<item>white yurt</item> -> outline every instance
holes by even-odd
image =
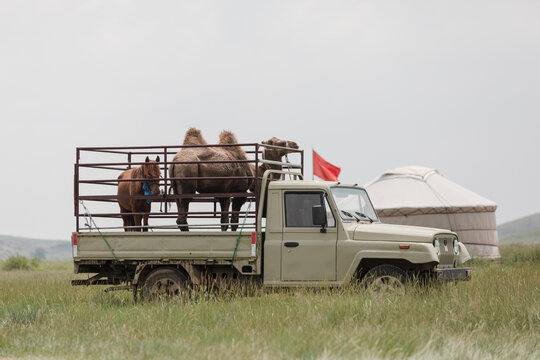
[[[437,170],[429,168],[416,166],[398,168],[387,172],[365,186],[367,190],[381,221],[385,223],[431,227],[449,229],[457,233],[460,241],[464,243],[472,257],[499,258],[498,239],[495,214],[497,204],[443,177]]]

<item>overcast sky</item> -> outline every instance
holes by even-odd
[[[223,128],[233,130],[241,142],[263,141],[273,136],[294,141],[309,152],[312,146],[327,160],[342,167],[341,181],[365,184],[388,169],[406,165],[420,165],[437,168],[444,176],[498,203],[498,224],[540,211],[540,142],[540,1],[432,1],[156,1],[1,1],[0,8],[0,137],[1,185],[0,234],[68,239],[73,228],[73,166],[76,146],[159,145],[180,144],[187,127],[199,127],[209,142],[214,142]],[[311,171],[311,156],[306,156],[308,175]]]

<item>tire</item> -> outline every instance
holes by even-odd
[[[142,286],[141,293],[141,298],[145,301],[152,301],[158,299],[178,299],[182,298],[188,294],[188,279],[185,274],[175,268],[169,267],[164,268],[158,268],[149,273]]]
[[[374,293],[387,294],[391,293],[404,294],[405,292],[405,287],[406,273],[401,268],[391,265],[379,265],[369,270],[363,278],[363,282],[367,290]]]

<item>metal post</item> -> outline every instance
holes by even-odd
[[[76,150],[76,163],[74,167],[74,213],[76,220],[76,232],[79,232],[79,169],[80,151],[78,147]]]
[[[301,150],[301,170],[302,178],[304,178],[304,150]]]
[[[258,218],[259,206],[259,196],[260,192],[258,175],[259,167],[258,163],[259,149],[259,143],[255,144],[255,177],[254,181],[255,197],[255,219],[259,219]],[[261,229],[257,229],[257,220],[256,221],[256,227],[255,231],[257,232],[261,231]]]
[[[312,146],[312,153],[311,151],[312,155],[312,180],[314,180],[314,150]]]
[[[167,147],[164,147],[164,198],[165,212],[167,215],[168,211],[168,201],[167,197],[168,191],[167,192],[168,175],[167,156]],[[173,176],[174,178],[174,173]]]

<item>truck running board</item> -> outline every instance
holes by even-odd
[[[120,286],[113,286],[108,288],[103,291],[107,292],[123,290],[132,290],[132,287],[128,285],[124,285]]]
[[[101,273],[99,273],[87,279],[84,279],[72,280],[71,283],[72,286],[78,286],[101,285],[118,285],[122,282],[119,279],[115,278],[109,278],[102,280],[99,279],[106,277],[108,275]]]
[[[82,280],[71,280],[71,285],[74,286],[80,286],[99,285],[107,285],[111,283],[107,280],[96,280],[92,281],[89,279],[84,279]]]

